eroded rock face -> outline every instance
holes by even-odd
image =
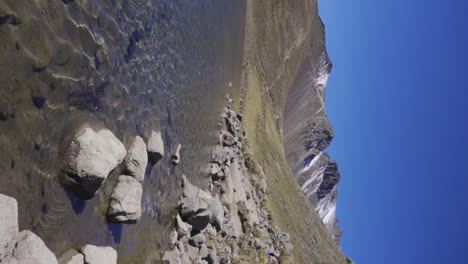
[[[18,264],[58,264],[57,260],[54,254],[50,251],[42,240],[35,234],[28,230],[19,232],[18,238],[16,242],[16,246],[13,251],[12,255],[0,261],[1,263]]]
[[[126,154],[125,148],[121,141],[109,130],[101,128],[96,129],[84,124],[74,136],[65,153],[65,163],[64,174],[61,181],[74,192],[78,196],[83,199],[88,199],[92,198],[105,180],[111,171],[117,167],[123,160]]]
[[[147,140],[147,146],[148,158],[149,160],[153,165],[157,163],[164,155],[164,143],[162,137],[161,132],[152,131],[150,135]]]
[[[125,173],[128,175],[133,176],[138,182],[142,183],[144,179],[145,175],[145,171],[147,166],[148,160],[147,148],[145,143],[141,137],[135,136],[132,141],[128,151],[127,155],[124,160]]]
[[[120,175],[111,196],[110,204],[107,216],[109,221],[116,222],[134,222],[138,220],[141,216],[141,210],[142,188],[141,184],[134,178],[130,176],[124,175]]]
[[[10,255],[14,248],[17,237],[19,232],[17,219],[18,217],[18,207],[16,199],[2,194],[0,194],[0,262],[5,256]]]
[[[92,245],[86,245],[80,249],[81,253],[84,255],[85,263],[88,264],[116,264],[117,262],[117,252],[111,247],[100,247]]]

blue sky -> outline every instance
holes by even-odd
[[[468,1],[402,0],[384,1],[368,0],[354,1],[332,0],[319,0],[320,13],[326,26],[328,51],[334,65],[327,89],[327,111],[335,130],[335,139],[328,151],[338,162],[343,177],[339,187],[338,216],[345,233],[341,244],[344,251],[359,264],[413,264],[417,263],[432,264],[468,264],[468,126]]]

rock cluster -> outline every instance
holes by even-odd
[[[189,182],[186,176],[182,176],[182,193],[179,203],[179,211],[175,218],[175,230],[172,232],[168,250],[164,253],[163,264],[186,263],[214,264],[235,262],[256,263],[265,262],[266,252],[277,250],[281,250],[285,253],[291,253],[292,245],[289,241],[289,234],[281,232],[277,227],[271,227],[270,214],[264,203],[266,199],[266,180],[260,168],[258,174],[248,169],[245,155],[246,147],[244,142],[246,137],[241,128],[241,122],[242,116],[236,113],[230,105],[223,110],[219,125],[220,131],[218,143],[212,151],[212,160],[209,165],[208,174],[210,185],[210,191],[203,190]],[[228,102],[232,102],[229,97],[227,97]]]
[[[164,144],[160,132],[151,131],[146,144],[141,137],[136,136],[132,139],[128,152],[121,141],[109,130],[103,127],[94,127],[86,123],[76,132],[66,150],[65,159],[65,164],[63,172],[62,183],[76,194],[80,199],[89,199],[93,197],[105,181],[110,173],[122,163],[122,175],[120,175],[111,196],[107,217],[109,221],[114,222],[132,223],[138,220],[141,215],[142,185],[149,159],[154,164],[164,156]],[[180,148],[179,144],[173,162],[178,163],[180,159],[179,154]]]
[[[0,263],[5,264],[117,264],[117,253],[112,247],[99,247],[91,245],[86,245],[81,248],[79,253],[77,250],[71,249],[62,255],[58,261],[55,255],[47,247],[40,237],[28,230],[19,232],[18,227],[18,213],[17,202],[14,198],[1,194],[0,195]]]
[[[13,264],[56,264],[57,260],[54,254],[50,251],[42,240],[37,235],[30,231],[26,230],[19,232],[18,225],[18,213],[17,202],[14,198],[1,194],[0,195],[0,263]]]

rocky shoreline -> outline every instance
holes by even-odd
[[[212,159],[207,170],[206,176],[210,183],[207,191],[193,185],[183,174],[181,182],[182,193],[178,205],[178,213],[174,220],[174,227],[168,245],[169,249],[164,254],[162,260],[164,264],[189,263],[229,264],[244,261],[251,263],[286,261],[293,249],[289,235],[273,225],[271,213],[267,207],[268,188],[265,175],[262,168],[257,164],[249,149],[247,136],[241,125],[242,115],[236,112],[232,104],[233,100],[227,96],[228,106],[224,108],[219,125],[218,144],[212,149]],[[123,173],[118,178],[110,197],[106,221],[129,224],[136,223],[141,216],[142,184],[148,164],[154,165],[164,156],[164,148],[163,141],[160,133],[152,131],[146,142],[139,136],[134,136],[128,151],[109,129],[93,127],[86,123],[78,129],[66,151],[62,180],[63,185],[83,200],[92,198],[104,183],[111,172],[117,169]],[[0,194],[1,228],[0,263],[11,263],[110,264],[117,263],[117,253],[112,247],[85,245],[78,249],[73,248],[64,253],[58,260],[37,235],[30,231],[18,232],[18,212],[16,199]],[[172,155],[172,161],[175,166],[180,162],[180,143]],[[280,252],[277,257],[267,257],[267,252]]]
[[[289,234],[280,231],[271,221],[271,213],[266,207],[268,191],[265,175],[262,170],[254,160],[247,146],[247,137],[241,126],[242,115],[234,111],[233,106],[229,105],[224,110],[221,116],[218,145],[214,147],[212,158],[207,176],[210,180],[210,190],[203,190],[190,183],[184,175],[181,182],[182,194],[179,204],[169,248],[163,255],[163,264],[190,263],[204,264],[253,263],[276,263],[276,258],[272,257],[267,258],[266,252],[279,251],[285,261],[293,249],[292,245],[289,241]],[[228,103],[233,101],[227,96]]]
[[[16,199],[2,194],[0,194],[0,212],[3,212],[0,216],[0,263],[11,264],[103,264],[117,264],[117,252],[111,247],[105,247],[90,245],[85,245],[78,250],[71,249],[61,256],[58,260],[52,251],[50,251],[41,238],[34,233],[28,230],[18,231],[18,205]]]

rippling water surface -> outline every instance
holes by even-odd
[[[69,248],[85,244],[110,245],[118,250],[119,263],[151,263],[157,260],[168,235],[168,228],[178,194],[177,182],[183,172],[201,187],[207,183],[204,170],[210,156],[210,147],[216,140],[216,125],[225,94],[238,91],[241,68],[245,1],[217,0],[155,0],[149,1],[109,0],[1,0],[0,5],[0,151],[0,193],[18,198],[20,230],[31,229],[43,238],[51,249],[58,255]],[[106,224],[104,218],[113,181],[119,172],[114,172],[96,197],[86,202],[79,200],[59,186],[58,178],[62,165],[63,144],[75,126],[88,120],[99,120],[127,145],[134,135],[147,135],[151,129],[160,129],[163,133],[167,154],[179,143],[183,144],[181,164],[176,167],[170,166],[169,154],[155,166],[147,170],[144,186],[142,219],[135,225]]]

